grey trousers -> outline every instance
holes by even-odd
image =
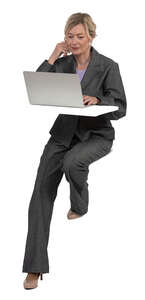
[[[82,142],[75,134],[69,147],[69,148],[58,142],[51,136],[44,148],[43,153],[40,159],[40,163],[37,172],[34,188],[29,205],[28,214],[28,228],[25,251],[22,272],[31,273],[49,273],[49,263],[47,249],[49,238],[50,226],[55,198],[56,198],[58,186],[64,174],[70,186],[70,206],[73,211],[81,215],[87,214],[88,208],[89,197],[88,190],[88,184],[87,182],[89,170],[88,165],[109,153],[113,144],[113,140],[108,140],[98,135],[94,134],[88,139]]]

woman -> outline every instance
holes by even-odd
[[[118,64],[111,59],[99,53],[91,44],[96,34],[96,26],[90,16],[84,13],[77,13],[70,16],[67,21],[65,28],[65,40],[57,44],[49,59],[44,61],[36,71],[51,72],[73,73],[77,72],[80,78],[83,97],[83,100],[86,105],[117,105],[119,109],[117,111],[101,115],[102,116],[93,117],[59,114],[53,126],[50,131],[51,136],[46,145],[41,157],[34,188],[29,207],[28,231],[22,272],[28,273],[24,283],[24,288],[36,288],[38,284],[38,277],[42,278],[42,273],[49,273],[49,265],[47,251],[51,218],[58,187],[64,173],[66,178],[70,185],[70,198],[71,208],[67,215],[68,219],[75,219],[87,213],[88,209],[88,168],[91,163],[106,155],[110,152],[115,137],[113,128],[110,119],[116,120],[126,115],[126,98]],[[72,55],[66,55],[71,51]],[[60,58],[61,54],[65,55]]]

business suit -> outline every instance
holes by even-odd
[[[110,152],[115,136],[113,127],[109,119],[116,120],[126,115],[126,98],[119,70],[118,64],[112,60],[100,54],[91,46],[91,59],[85,74],[81,82],[82,93],[91,96],[95,96],[101,100],[100,105],[117,105],[119,109],[117,111],[94,117],[76,116],[59,114],[53,126],[50,131],[51,136],[46,145],[41,157],[34,188],[29,206],[28,225],[28,230],[25,253],[22,272],[49,273],[49,264],[47,252],[47,248],[49,237],[49,233],[54,203],[57,193],[58,186],[64,173],[66,178],[70,185],[70,199],[71,209],[75,212],[83,215],[87,213],[89,199],[87,178],[88,180],[89,165],[93,162],[108,154]],[[76,67],[75,61],[73,55],[61,58],[55,61],[54,65],[51,65],[45,60],[37,70],[38,71],[54,72],[75,73]]]
[[[126,115],[126,98],[118,64],[111,59],[101,54],[91,45],[91,59],[88,66],[83,78],[81,82],[82,94],[96,97],[101,100],[98,105],[114,105],[118,106],[118,110],[114,112],[104,114],[100,116],[95,117],[79,116],[71,115],[59,114],[53,126],[49,132],[56,140],[62,143],[68,147],[71,142],[72,138],[77,129],[79,131],[81,140],[83,140],[89,136],[92,131],[101,135],[108,139],[115,139],[115,132],[110,120],[117,120],[122,117]],[[69,55],[69,56],[58,58],[53,65],[49,64],[46,59],[39,67],[37,71],[49,72],[70,73],[76,73],[76,62],[73,55]],[[60,132],[60,128],[62,129]]]

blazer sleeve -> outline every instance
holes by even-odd
[[[122,80],[120,72],[118,63],[114,62],[112,63],[110,67],[105,78],[103,82],[103,95],[101,95],[97,94],[96,97],[100,100],[98,104],[96,105],[105,105],[118,106],[119,109],[113,113],[113,112],[108,115],[112,117],[110,118],[113,120],[118,119],[126,115],[126,111],[127,107],[126,97]]]
[[[55,64],[50,64],[49,65],[48,60],[44,60],[42,64],[37,68],[36,72],[56,72],[56,69]]]

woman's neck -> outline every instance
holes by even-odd
[[[86,51],[86,52],[79,55],[74,55],[77,65],[77,69],[81,69],[86,68],[86,67],[89,63],[91,56],[91,52],[89,47],[88,51]]]

